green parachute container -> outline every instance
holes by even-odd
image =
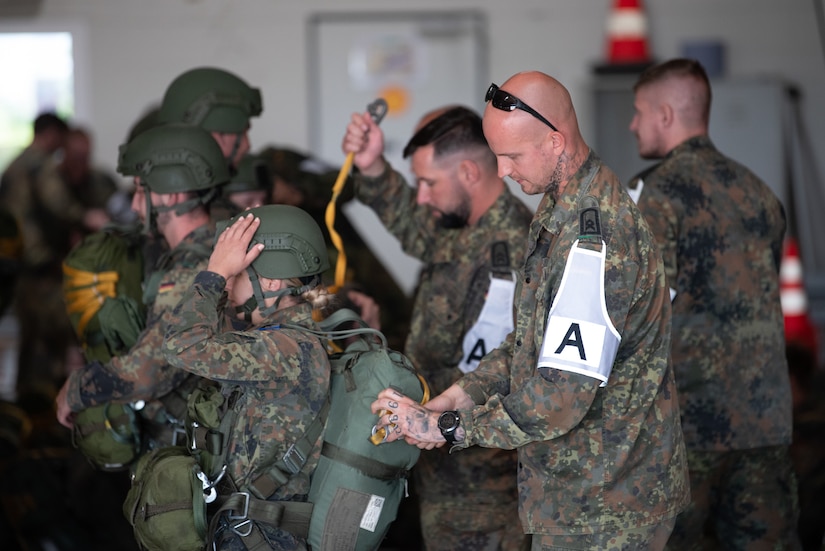
[[[373,434],[376,415],[371,412],[371,404],[380,391],[391,386],[413,399],[423,403],[429,396],[427,385],[404,355],[388,348],[383,333],[367,328],[351,330],[362,337],[349,345],[344,352],[331,355],[330,408],[325,428],[321,458],[311,480],[309,500],[314,506],[310,522],[308,541],[312,549],[320,551],[345,550],[369,551],[377,549],[395,518],[401,501],[406,496],[408,474],[420,455],[420,449],[401,441],[381,443],[382,437]],[[324,330],[336,323],[340,328],[340,319],[334,315],[320,324]]]

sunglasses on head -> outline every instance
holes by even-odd
[[[558,132],[557,128],[539,113],[521,100],[515,96],[501,89],[493,82],[488,89],[485,96],[485,102],[492,101],[493,107],[501,110],[510,112],[516,109],[520,109],[530,114],[548,126],[553,130]]]

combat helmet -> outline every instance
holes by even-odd
[[[178,76],[166,89],[159,112],[159,119],[164,122],[179,122],[199,126],[211,132],[238,134],[246,131],[249,126],[249,119],[262,113],[262,101],[259,89],[250,87],[247,83],[232,73],[221,69],[209,67],[202,67],[189,70]]]
[[[139,183],[150,191],[160,194],[183,192],[194,192],[194,197],[171,207],[153,206],[148,192],[146,195],[147,229],[154,229],[154,216],[159,212],[174,210],[178,215],[188,212],[200,205],[207,205],[217,194],[220,186],[229,180],[229,170],[220,148],[209,132],[199,127],[182,124],[163,124],[141,132],[130,141],[120,146],[117,170],[121,175],[141,178]]]
[[[247,210],[229,221],[220,222],[217,236],[240,217],[252,214],[260,219],[260,223],[250,244],[250,248],[258,244],[264,244],[264,249],[247,269],[253,289],[253,296],[243,305],[237,308],[237,312],[243,312],[246,320],[251,322],[251,313],[257,308],[265,318],[277,309],[280,299],[267,309],[264,299],[289,295],[298,296],[320,283],[320,274],[330,268],[326,245],[322,231],[313,218],[305,211],[297,207],[286,205],[265,205]],[[298,287],[289,287],[275,291],[262,292],[258,277],[283,280],[298,279],[303,284]]]

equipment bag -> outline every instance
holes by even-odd
[[[116,471],[125,470],[133,461],[141,448],[139,417],[130,404],[106,403],[77,412],[72,429],[72,444],[97,468],[104,471]]]
[[[123,513],[133,527],[136,540],[144,551],[202,551],[206,541],[206,506],[200,469],[194,457],[190,455],[185,447],[164,447],[150,451],[138,460],[133,474],[132,485],[123,506]]]
[[[314,506],[310,522],[308,542],[314,551],[351,550],[365,551],[377,549],[396,515],[400,503],[406,492],[409,472],[419,458],[420,450],[402,441],[383,443],[381,438],[373,438],[376,416],[369,407],[380,391],[391,386],[413,399],[423,403],[428,399],[429,392],[426,384],[403,354],[389,349],[382,332],[369,328],[350,310],[340,310],[320,323],[321,331],[318,335],[333,340],[358,336],[343,352],[331,355],[330,410],[325,429],[321,459],[311,479],[309,500]],[[344,325],[357,325],[351,329],[339,329]]]

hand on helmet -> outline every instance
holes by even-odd
[[[217,240],[206,269],[223,276],[227,281],[247,268],[259,255],[264,248],[263,244],[257,244],[250,248],[249,246],[256,231],[260,224],[260,219],[251,214],[246,214],[238,218],[234,223],[221,233]]]

